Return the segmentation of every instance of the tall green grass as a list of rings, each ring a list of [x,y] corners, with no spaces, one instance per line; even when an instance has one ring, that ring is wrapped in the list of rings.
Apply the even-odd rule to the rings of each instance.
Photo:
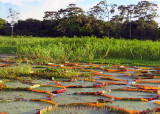
[[[145,41],[133,40],[117,39],[104,37],[103,39],[98,38],[94,37],[68,38],[65,37],[61,38],[40,38],[36,37],[30,38],[15,38],[0,36],[0,53],[5,53],[16,54],[21,57],[26,57],[29,59],[39,63],[56,62],[72,61],[73,62],[89,62],[97,60],[107,60],[111,58],[114,59],[121,59],[134,60],[159,61],[160,59],[160,42],[147,40]],[[105,55],[108,50],[108,54],[106,57]]]

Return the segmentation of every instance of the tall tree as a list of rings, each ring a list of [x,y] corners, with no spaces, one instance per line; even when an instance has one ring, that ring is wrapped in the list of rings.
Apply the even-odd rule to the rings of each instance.
[[[43,18],[46,20],[56,20],[60,19],[60,17],[59,12],[55,11],[47,11],[43,13],[45,14]]]
[[[150,21],[154,19],[157,15],[157,4],[147,1],[140,1],[142,2],[138,2],[138,5],[137,3],[135,10],[136,8],[135,13],[136,14],[135,17],[137,17],[140,22],[141,20],[142,25],[141,23],[141,38],[144,37],[145,37],[145,23],[144,25],[145,21]]]
[[[4,35],[4,29],[6,24],[7,24],[5,20],[1,18],[0,19],[0,34],[3,35]]]
[[[59,31],[67,34],[67,36],[72,36],[76,34],[77,34],[77,33],[79,30],[79,25],[82,21],[81,18],[82,20],[82,16],[84,16],[84,12],[82,8],[76,6],[76,4],[69,4],[66,9],[61,9],[58,11],[60,15],[61,18],[58,27],[57,25],[57,30]]]
[[[4,19],[0,18],[0,29],[3,29],[6,23],[6,21]]]
[[[23,35],[27,35],[38,36],[38,35],[40,32],[42,28],[42,22],[39,20],[34,19],[30,18],[28,20],[27,18],[24,22],[23,20],[19,20],[17,24],[15,24],[15,32],[14,33]]]
[[[21,13],[19,13],[15,11],[11,8],[9,8],[9,11],[10,15],[6,18],[11,18],[11,22],[10,23],[12,29],[12,33],[13,35],[13,31],[14,25],[17,21],[19,17],[17,16]]]
[[[97,5],[90,9],[90,15],[93,15],[91,16],[96,15],[96,17],[99,17],[101,19],[106,20],[106,16],[108,20],[108,26],[110,26],[110,14],[114,13],[115,11],[115,7],[118,5],[114,4],[108,4],[106,0],[101,0],[103,1],[100,1]],[[108,28],[108,37],[110,37],[110,31]]]
[[[113,33],[115,38],[116,38],[120,37],[120,33],[122,29],[121,27],[122,25],[122,19],[120,15],[114,15],[113,17],[112,15],[111,22],[112,26],[114,27],[114,31],[111,32],[115,32]]]
[[[131,4],[126,6],[122,5],[118,7],[118,8],[120,12],[121,19],[124,20],[125,18],[125,21],[129,22],[130,25],[129,30],[129,38],[133,37],[132,36],[132,24],[131,26],[132,21],[131,23],[133,16],[134,18],[135,5],[133,4]]]

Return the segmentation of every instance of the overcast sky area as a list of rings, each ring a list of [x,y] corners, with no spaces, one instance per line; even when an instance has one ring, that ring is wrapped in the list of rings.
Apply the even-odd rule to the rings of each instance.
[[[16,11],[20,13],[19,18],[19,19],[24,20],[28,18],[39,19],[39,20],[43,20],[44,12],[47,11],[57,11],[61,8],[65,8],[69,5],[67,4],[73,3],[77,4],[77,6],[82,8],[86,11],[87,11],[92,7],[101,1],[102,0],[0,0],[0,18],[2,18],[8,21],[10,20],[6,17],[9,16],[9,8],[11,8]],[[142,0],[107,0],[108,5],[109,4],[111,3],[121,5],[137,4],[137,3]],[[147,0],[153,2],[159,5],[160,7],[160,0]],[[159,24],[160,20],[160,19],[156,19],[156,20]],[[158,12],[160,12],[160,8],[158,8]]]

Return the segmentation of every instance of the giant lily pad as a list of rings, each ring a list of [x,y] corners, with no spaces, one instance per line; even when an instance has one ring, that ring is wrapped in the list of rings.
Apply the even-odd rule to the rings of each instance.
[[[158,94],[156,93],[145,92],[137,91],[112,91],[111,89],[111,92],[104,93],[107,95],[116,96],[116,97],[129,98],[150,98],[158,96]]]
[[[23,88],[30,87],[32,85],[29,84],[20,82],[16,80],[14,80],[4,83],[7,87],[18,88],[18,87]]]
[[[60,82],[60,84],[65,86],[76,85],[81,85],[85,87],[86,86],[94,86],[92,85],[96,83],[95,82],[91,82],[82,80],[83,81],[79,81],[67,82]]]
[[[110,106],[115,106],[128,109],[129,110],[137,110],[139,111],[148,110],[146,109],[151,110],[154,108],[159,106],[153,103],[154,102],[149,102],[135,101],[125,101],[121,100],[119,101],[118,101],[111,103],[106,104]]]
[[[35,90],[40,90],[52,92],[58,90],[62,89],[58,87],[54,87],[44,86],[39,86],[41,87],[33,88]]]
[[[140,85],[147,86],[160,87],[160,83],[137,83],[134,85]]]
[[[112,112],[104,108],[93,107],[87,106],[59,106],[59,107],[52,110],[44,113],[45,114],[54,114],[52,113],[57,114],[118,114],[118,112]]]
[[[67,88],[66,91],[66,93],[70,93],[81,92],[92,92],[103,91],[105,89],[101,88]]]
[[[38,93],[30,91],[26,91],[12,90],[9,91],[7,90],[3,91],[0,91],[0,101],[12,100],[21,99],[29,99],[27,100],[32,99],[48,99],[48,96],[50,95],[43,93]]]
[[[36,113],[41,109],[48,106],[51,106],[51,104],[46,103],[42,102],[24,101],[17,101],[15,102],[0,102],[0,112],[12,114],[34,114]]]
[[[58,105],[63,104],[78,103],[84,103],[93,102],[97,102],[98,99],[104,99],[106,101],[111,99],[102,96],[90,95],[74,95],[70,94],[72,95],[62,94],[60,95],[54,96],[52,100],[58,104]]]
[[[54,82],[54,81],[47,79],[41,79],[39,80],[34,80],[30,83],[34,84],[47,85],[56,85]]]

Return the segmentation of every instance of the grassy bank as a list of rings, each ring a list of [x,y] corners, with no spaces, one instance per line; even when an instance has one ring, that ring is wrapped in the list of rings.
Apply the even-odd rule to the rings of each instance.
[[[156,65],[156,66],[160,64],[160,42],[157,41],[155,42],[147,40],[148,41],[131,40],[108,38],[101,39],[93,37],[73,38],[37,38],[39,37],[31,38],[15,38],[0,36],[0,53],[3,54],[16,54],[21,57],[25,57],[34,62],[40,63],[57,62],[62,62],[66,61],[75,62],[84,62],[105,63],[112,63],[119,64],[123,63],[126,64],[126,63],[138,65]]]

